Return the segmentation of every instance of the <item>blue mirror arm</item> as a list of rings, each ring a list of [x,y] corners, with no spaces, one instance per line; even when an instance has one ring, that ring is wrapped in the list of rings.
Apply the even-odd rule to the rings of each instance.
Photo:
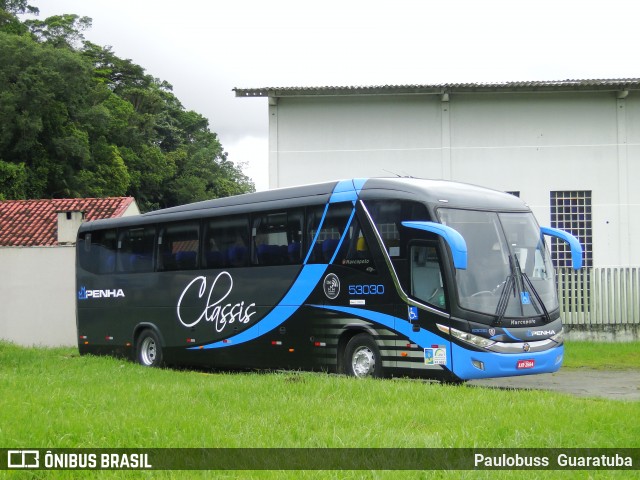
[[[458,269],[467,269],[467,248],[466,241],[460,233],[454,229],[445,225],[439,223],[422,221],[403,221],[402,225],[406,227],[426,231],[437,234],[443,238],[449,246],[452,253],[454,266]]]
[[[541,227],[541,234],[557,238],[569,244],[570,245],[572,260],[572,267],[576,270],[582,269],[583,259],[583,249],[578,239],[570,233],[559,229],[548,227]]]

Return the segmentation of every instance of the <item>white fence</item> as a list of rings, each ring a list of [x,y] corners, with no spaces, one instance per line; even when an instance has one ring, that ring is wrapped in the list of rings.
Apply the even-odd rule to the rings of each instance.
[[[586,268],[576,271],[569,268],[557,269],[558,292],[563,323],[569,326],[574,325],[588,325],[631,326],[640,324],[640,267],[604,267],[602,268]]]

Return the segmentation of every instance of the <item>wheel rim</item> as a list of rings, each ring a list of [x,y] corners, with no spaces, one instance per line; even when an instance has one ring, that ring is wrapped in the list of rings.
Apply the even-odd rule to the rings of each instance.
[[[353,372],[356,377],[363,377],[373,375],[375,368],[375,356],[372,350],[364,345],[355,350],[352,356],[352,368]]]
[[[150,337],[146,337],[143,341],[141,345],[141,360],[144,365],[152,365],[155,363],[157,356],[156,343],[154,339]]]

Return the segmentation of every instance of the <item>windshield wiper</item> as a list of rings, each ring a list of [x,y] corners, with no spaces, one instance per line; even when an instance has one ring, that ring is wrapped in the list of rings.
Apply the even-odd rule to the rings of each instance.
[[[516,276],[516,285],[517,289],[515,294],[517,297],[517,292],[524,292],[523,275],[519,262],[517,255],[514,253],[509,256],[512,270],[512,274]],[[520,307],[520,312],[523,317],[524,315],[524,308],[521,300],[519,303]]]
[[[537,303],[540,307],[546,320],[546,323],[549,323],[551,321],[550,316],[541,298],[538,293],[533,284],[526,273],[523,273],[522,276],[529,289],[534,296]]]
[[[504,283],[504,284],[497,307],[495,314],[497,315],[497,319],[493,322],[494,326],[501,326],[508,305],[509,299],[508,299],[510,291],[513,287],[514,291],[514,297],[516,294],[514,280],[514,274],[508,276]]]
[[[523,292],[530,291],[534,298],[533,307],[539,315],[542,308],[542,314],[548,324],[552,320],[541,298],[527,274],[522,271],[517,255],[509,255],[509,263],[511,266],[511,274],[507,280],[508,289],[506,284],[501,296],[495,314],[499,317],[495,320],[496,325],[501,325],[507,308],[508,300],[508,291],[513,283],[513,294],[514,298],[518,296],[518,291]],[[524,317],[524,308],[520,300],[520,312]]]

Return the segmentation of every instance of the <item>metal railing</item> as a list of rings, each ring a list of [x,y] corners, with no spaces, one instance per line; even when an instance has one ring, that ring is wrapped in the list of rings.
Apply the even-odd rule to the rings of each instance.
[[[588,324],[593,325],[627,325],[640,324],[640,267],[602,267],[598,268],[586,268],[576,271],[570,268],[560,268],[556,270],[561,314],[564,323],[568,325]]]

